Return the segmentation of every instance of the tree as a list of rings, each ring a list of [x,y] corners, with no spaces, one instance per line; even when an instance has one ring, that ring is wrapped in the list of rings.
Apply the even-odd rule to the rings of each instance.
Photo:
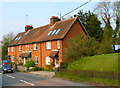
[[[7,48],[8,44],[12,41],[15,35],[14,36],[13,32],[11,32],[6,35],[4,35],[2,41],[1,40],[2,46],[2,59],[6,59],[5,56],[7,56],[7,50],[8,52]]]
[[[112,7],[113,9],[113,2],[109,2],[101,1],[103,2],[98,2],[98,4],[95,9],[96,12],[100,18],[103,22],[102,22],[105,26],[107,22],[108,24],[108,21],[112,21],[110,20],[114,17],[114,13],[112,13],[113,11]]]
[[[83,13],[83,10],[80,10],[78,13],[78,17],[79,17],[83,25],[87,31],[89,35],[91,38],[95,38],[97,41],[101,42],[103,35],[103,31],[101,27],[100,28],[101,23],[98,19],[96,14],[91,13],[90,11]]]
[[[118,10],[118,2],[114,2],[114,6],[113,11],[114,9],[114,15],[116,23],[116,27],[114,31],[113,38],[113,44],[116,44],[119,40],[119,36],[120,32],[119,27],[119,23]]]
[[[109,29],[109,28],[111,25],[112,24],[116,24],[116,27],[113,31],[113,27],[112,30],[108,30],[111,32],[112,36],[112,44],[115,44],[117,40],[118,35],[119,33],[118,34],[119,24],[118,9],[118,0],[115,0],[115,2],[105,2],[103,1],[98,3],[97,8],[96,6],[95,10],[102,22],[102,24],[106,27],[103,29]],[[116,20],[115,21],[115,22],[112,21]],[[106,28],[107,26],[108,28]]]
[[[66,48],[64,55],[63,63],[67,63],[65,65],[70,63],[76,60],[81,58],[82,57],[92,56],[97,54],[98,52],[98,50],[100,46],[99,47],[99,42],[97,41],[93,38],[88,39],[88,37],[87,37],[82,34],[81,35],[73,38],[68,41],[68,46],[70,47]]]

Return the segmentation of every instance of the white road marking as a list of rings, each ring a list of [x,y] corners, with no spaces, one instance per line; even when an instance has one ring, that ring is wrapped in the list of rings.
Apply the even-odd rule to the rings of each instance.
[[[11,78],[15,79],[15,77],[9,75],[5,75]]]
[[[19,80],[27,84],[34,86],[34,84],[28,82],[23,80]]]

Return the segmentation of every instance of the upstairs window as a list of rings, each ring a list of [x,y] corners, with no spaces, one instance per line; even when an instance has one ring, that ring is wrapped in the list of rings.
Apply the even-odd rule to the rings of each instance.
[[[21,57],[19,57],[19,63],[21,63]]]
[[[28,50],[29,52],[29,45],[27,45]]]
[[[34,60],[35,64],[38,64],[38,57],[36,56],[35,55]]]
[[[45,58],[45,63],[46,65],[50,65],[50,57],[48,56],[46,57]]]
[[[29,45],[25,45],[25,51],[29,51]]]
[[[60,49],[60,43],[58,39],[57,44],[57,48]]]
[[[19,51],[22,51],[21,45],[19,45]]]
[[[33,50],[37,50],[37,44],[35,44],[37,43],[33,44]]]
[[[11,47],[11,52],[14,52],[14,47]]]
[[[46,49],[51,49],[51,42],[49,41],[50,42],[46,42]]]
[[[12,58],[12,62],[14,62],[14,55]]]
[[[8,48],[8,53],[9,51],[9,46]]]

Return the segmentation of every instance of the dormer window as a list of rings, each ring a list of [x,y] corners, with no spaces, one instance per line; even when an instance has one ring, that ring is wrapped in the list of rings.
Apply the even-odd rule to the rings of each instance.
[[[52,32],[51,30],[47,35],[49,36]]]
[[[35,44],[37,43],[33,44],[33,50],[37,50],[37,44]]]
[[[56,31],[57,30],[54,30],[51,35],[53,35]]]
[[[61,29],[58,29],[56,33],[54,34],[58,34],[59,33]]]

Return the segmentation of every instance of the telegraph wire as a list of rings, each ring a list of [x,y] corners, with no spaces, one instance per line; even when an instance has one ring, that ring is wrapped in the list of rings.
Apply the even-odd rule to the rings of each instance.
[[[79,8],[83,6],[93,0],[90,0],[81,5],[71,11],[60,17],[61,18],[62,18],[67,15],[71,13]]]

